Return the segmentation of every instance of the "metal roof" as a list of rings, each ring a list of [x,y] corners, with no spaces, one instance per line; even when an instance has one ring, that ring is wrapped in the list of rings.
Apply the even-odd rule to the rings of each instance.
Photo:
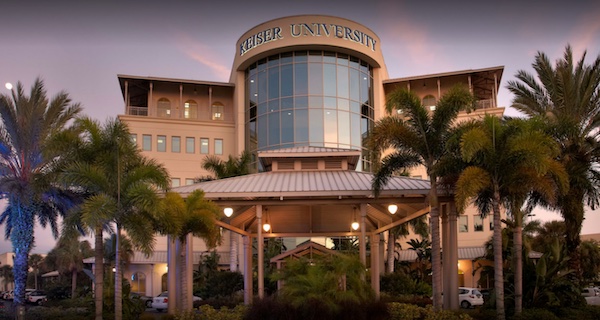
[[[458,260],[475,260],[484,258],[486,251],[485,247],[481,246],[482,247],[458,247]],[[399,261],[415,261],[417,258],[417,253],[413,250],[401,250],[399,253]],[[542,253],[534,251],[530,251],[528,257],[531,259],[538,259],[542,257]]]
[[[131,264],[146,264],[163,263],[167,263],[168,259],[168,251],[154,251],[151,255],[147,257],[144,253],[138,251],[134,251],[134,255],[129,262]],[[219,265],[228,265],[230,260],[228,252],[218,252],[219,256]],[[203,255],[208,255],[211,253],[203,252],[194,252],[193,263],[198,265],[202,259]],[[95,263],[95,257],[90,257],[83,260],[84,263]]]
[[[349,196],[372,197],[372,186],[373,174],[364,172],[352,171],[277,171],[273,172],[266,172],[216,180],[173,188],[172,191],[180,193],[184,197],[197,189],[204,190],[206,198],[210,199],[225,198],[233,198],[284,197],[296,196],[303,197],[329,197],[334,196],[338,197]],[[420,179],[399,176],[391,177],[381,191],[380,196],[421,195],[427,195],[430,188],[429,181]]]

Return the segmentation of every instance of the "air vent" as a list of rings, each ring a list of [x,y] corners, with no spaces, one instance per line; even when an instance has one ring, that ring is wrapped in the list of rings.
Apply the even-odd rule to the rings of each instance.
[[[325,169],[342,169],[342,161],[339,159],[326,159],[325,162]]]
[[[294,170],[294,161],[292,160],[279,160],[277,163],[277,170],[280,171],[287,171]]]
[[[317,170],[318,168],[318,162],[315,158],[315,160],[303,160],[302,163],[302,167],[301,165],[302,170]]]

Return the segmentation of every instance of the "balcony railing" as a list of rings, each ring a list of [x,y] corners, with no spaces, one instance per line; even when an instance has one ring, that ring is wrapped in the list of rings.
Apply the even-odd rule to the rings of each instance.
[[[476,106],[477,109],[485,109],[492,108],[494,107],[492,99],[483,99],[477,101]]]
[[[127,114],[129,115],[142,116],[148,116],[148,109],[147,107],[129,106],[128,105],[128,110]]]

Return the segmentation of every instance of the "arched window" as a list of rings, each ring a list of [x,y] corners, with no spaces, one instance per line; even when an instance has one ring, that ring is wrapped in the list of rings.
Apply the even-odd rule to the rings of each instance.
[[[195,100],[189,100],[184,103],[184,118],[187,119],[196,119],[198,115],[198,106]]]
[[[216,102],[215,104],[214,102],[211,108],[212,120],[224,120],[224,113],[223,115],[224,107],[222,103]]]
[[[430,110],[433,111],[435,110],[436,102],[436,98],[432,95],[426,95],[422,100],[423,106],[424,106]]]
[[[171,116],[171,105],[170,101],[166,98],[161,98],[158,100],[157,111],[157,116],[163,118],[170,118]]]
[[[141,294],[145,294],[146,292],[146,277],[144,273],[140,272],[136,272],[132,274],[131,279],[131,292],[136,292]]]

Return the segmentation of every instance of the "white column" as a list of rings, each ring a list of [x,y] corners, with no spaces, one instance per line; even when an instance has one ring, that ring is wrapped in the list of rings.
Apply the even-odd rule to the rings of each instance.
[[[187,291],[187,305],[184,309],[189,311],[193,310],[193,253],[193,236],[191,233],[187,235],[186,244],[186,275],[187,283],[186,281]]]
[[[372,234],[371,237],[371,284],[373,291],[374,289],[376,299],[379,300],[380,296],[380,278],[379,255],[379,250],[380,234]]]
[[[448,219],[448,208],[446,204],[440,203],[439,208],[441,219],[442,233],[441,231],[442,239],[442,292],[444,293],[442,298],[443,302],[443,309],[449,309],[451,302],[452,295],[450,294],[452,289],[449,282],[450,279],[448,266],[451,264],[450,256],[449,239],[448,237],[450,232],[449,228]]]
[[[258,296],[260,300],[264,298],[264,249],[264,241],[262,231],[262,205],[256,205],[257,229],[257,250],[258,256],[257,260],[258,278]]]
[[[450,309],[455,310],[459,310],[458,286],[458,236],[457,213],[455,204],[452,200],[448,205],[449,234],[449,238],[448,245],[451,257],[450,259],[449,274],[450,279],[449,283],[451,291],[450,292],[452,296],[450,303]]]
[[[247,236],[243,236],[244,268],[244,304],[249,305],[252,301],[253,292],[252,269],[252,247],[251,243],[252,241],[251,237]]]
[[[167,266],[168,268],[167,281],[168,299],[171,301],[176,301],[176,259],[177,259],[175,246],[175,242],[173,237],[169,236],[168,239],[168,262]],[[175,314],[175,304],[170,303],[167,310],[169,314]]]

